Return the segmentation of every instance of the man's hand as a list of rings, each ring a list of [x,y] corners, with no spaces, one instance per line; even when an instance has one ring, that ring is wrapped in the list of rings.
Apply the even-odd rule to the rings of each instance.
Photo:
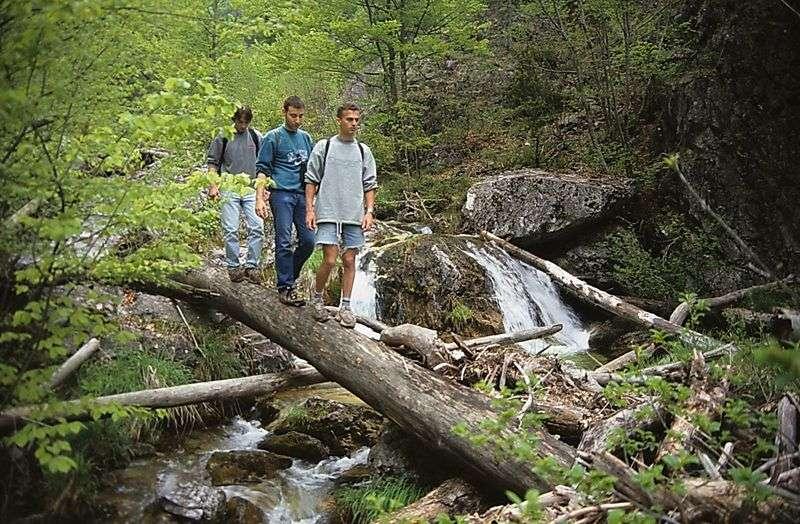
[[[265,220],[268,217],[269,213],[268,207],[266,202],[269,198],[270,193],[267,191],[259,191],[256,196],[255,209],[256,215]]]
[[[315,212],[313,208],[308,208],[306,214],[306,225],[308,229],[312,231],[316,231],[317,227],[316,222]]]
[[[367,231],[371,229],[374,224],[374,218],[372,212],[366,212],[363,217],[361,226],[363,231]]]
[[[214,200],[220,197],[220,192],[218,186],[214,184],[213,184],[208,187],[208,195],[209,199]]]

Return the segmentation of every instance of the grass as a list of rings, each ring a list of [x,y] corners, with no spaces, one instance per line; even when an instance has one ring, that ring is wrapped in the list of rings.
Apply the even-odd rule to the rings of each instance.
[[[349,522],[356,524],[370,523],[417,500],[424,494],[424,489],[407,477],[390,477],[376,477],[362,485],[341,487],[335,492],[334,496],[338,506],[350,516]]]

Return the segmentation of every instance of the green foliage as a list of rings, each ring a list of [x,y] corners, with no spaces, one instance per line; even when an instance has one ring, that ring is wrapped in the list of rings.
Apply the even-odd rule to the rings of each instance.
[[[449,315],[451,323],[458,329],[462,329],[466,327],[471,320],[473,319],[474,313],[470,308],[459,301],[455,301]]]
[[[247,374],[244,363],[239,357],[232,340],[222,334],[214,334],[210,333],[203,336],[201,357],[193,369],[193,375],[199,381],[205,381],[220,380],[241,377]]]
[[[341,487],[335,491],[334,496],[338,506],[343,509],[350,517],[349,522],[356,524],[373,522],[388,514],[408,505],[418,499],[424,494],[424,489],[409,478],[388,476],[374,478],[362,485]]]

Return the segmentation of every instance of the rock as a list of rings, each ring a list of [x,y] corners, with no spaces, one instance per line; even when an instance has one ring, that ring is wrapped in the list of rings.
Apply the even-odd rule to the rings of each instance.
[[[443,461],[441,456],[429,451],[430,447],[424,444],[414,437],[404,432],[394,423],[387,421],[383,426],[377,443],[371,448],[368,459],[369,468],[377,475],[398,476],[406,476],[422,484],[434,485],[453,475],[453,470],[447,462]]]
[[[376,441],[379,430],[384,418],[369,407],[343,404],[339,402],[317,398],[309,398],[301,403],[291,407],[284,411],[279,419],[269,425],[267,429],[278,435],[294,432],[304,433],[317,439],[329,448],[331,454],[335,456],[345,456],[365,446],[372,446]]]
[[[245,498],[238,496],[233,496],[227,502],[226,507],[227,509],[226,522],[238,524],[260,524],[264,522],[264,514],[260,508],[253,502]]]
[[[253,418],[258,419],[262,427],[266,426],[277,419],[280,414],[280,409],[275,406],[273,396],[269,396],[267,397],[260,397],[255,401]]]
[[[482,240],[466,237],[428,234],[405,236],[375,250],[376,277],[375,282],[381,319],[391,325],[410,323],[444,332],[453,331],[465,336],[478,336],[503,332],[502,316],[494,300],[490,282],[483,267],[466,253],[469,242],[480,247]]]
[[[540,170],[524,169],[489,178],[474,185],[468,190],[465,204],[462,208],[465,229],[475,231],[485,230],[516,243],[529,245],[546,241],[560,240],[572,235],[587,225],[593,226],[610,215],[619,203],[632,195],[632,184],[628,182],[614,182],[594,180],[571,174],[556,174]]]
[[[306,434],[292,431],[286,433],[277,435],[269,435],[258,444],[258,448],[264,450],[287,456],[306,460],[312,462],[318,462],[330,455],[330,451],[328,447],[319,440]]]
[[[219,521],[224,515],[226,498],[224,492],[198,482],[181,480],[173,476],[168,476],[159,482],[157,489],[160,504],[165,512],[195,521]]]
[[[349,484],[356,484],[369,479],[374,475],[372,468],[367,465],[357,465],[341,473],[341,474],[335,481],[336,485]]]
[[[210,475],[214,485],[226,485],[258,482],[276,477],[278,470],[289,468],[292,464],[292,459],[288,457],[261,450],[236,450],[232,451],[218,451],[213,453],[206,464],[206,469]]]

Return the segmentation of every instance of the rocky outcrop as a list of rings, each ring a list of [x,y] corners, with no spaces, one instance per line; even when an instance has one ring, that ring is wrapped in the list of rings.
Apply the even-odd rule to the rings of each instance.
[[[781,272],[792,272],[800,252],[800,234],[797,226],[800,222],[800,186],[797,175],[800,156],[800,47],[800,19],[789,8],[790,2],[738,2],[731,0],[691,0],[686,2],[686,20],[697,40],[697,49],[688,67],[703,73],[683,76],[684,81],[675,86],[671,99],[663,103],[663,140],[658,143],[659,151],[679,151],[685,176],[738,234]],[[667,182],[674,186],[683,204],[702,221],[708,218],[691,199],[674,176]],[[728,250],[733,256],[738,256],[738,249],[731,244]],[[711,66],[715,74],[704,74]]]
[[[443,332],[453,331],[460,334],[477,336],[503,332],[502,317],[494,300],[490,282],[483,267],[475,260],[466,254],[470,243],[480,246],[483,242],[476,238],[439,235],[411,235],[379,248],[375,259],[376,271],[376,286],[381,319],[391,325],[410,323],[428,327]]]
[[[310,435],[325,445],[333,456],[345,456],[365,446],[372,446],[375,442],[383,420],[382,416],[367,406],[349,405],[334,401],[317,398],[309,398],[303,402],[286,410],[279,419],[269,425],[268,430],[279,435],[295,432]]]
[[[219,451],[213,453],[206,464],[206,468],[214,485],[227,485],[257,482],[275,477],[279,470],[289,468],[292,464],[292,459],[288,457],[261,450],[235,450],[233,451]]]
[[[302,459],[313,462],[318,462],[331,454],[329,448],[318,439],[303,433],[292,431],[282,434],[268,436],[258,444],[258,448],[264,450],[291,457]]]
[[[403,431],[395,424],[387,421],[383,426],[378,441],[370,450],[368,461],[370,469],[377,475],[409,477],[422,484],[433,485],[447,478],[454,473],[451,465],[442,461],[441,457],[429,451],[428,447],[412,436]]]
[[[196,482],[179,481],[173,477],[169,477],[159,484],[157,492],[162,509],[168,513],[194,521],[219,521],[224,516],[226,500],[224,492]]]
[[[234,496],[227,500],[226,508],[227,508],[226,522],[234,524],[260,524],[264,522],[264,513],[254,502],[239,496]]]
[[[559,174],[533,169],[526,169],[510,172],[481,181],[469,189],[462,210],[465,229],[473,231],[485,230],[519,244],[528,245],[567,238],[588,225],[595,225],[612,214],[618,204],[632,195],[632,185],[628,183],[600,181],[569,174]]]

